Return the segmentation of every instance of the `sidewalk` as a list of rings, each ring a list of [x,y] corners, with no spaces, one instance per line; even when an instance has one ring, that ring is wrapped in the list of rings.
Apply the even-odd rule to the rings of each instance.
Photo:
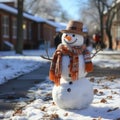
[[[0,111],[3,110],[1,111],[12,109],[14,109],[16,104],[17,104],[17,102],[13,100],[21,98],[26,98],[26,93],[27,95],[28,91],[30,88],[35,86],[35,84],[39,83],[44,81],[48,75],[49,67],[49,63],[46,63],[44,64],[39,68],[29,73],[24,75],[12,80],[10,80],[4,84],[0,85]],[[10,100],[12,102],[6,102]]]

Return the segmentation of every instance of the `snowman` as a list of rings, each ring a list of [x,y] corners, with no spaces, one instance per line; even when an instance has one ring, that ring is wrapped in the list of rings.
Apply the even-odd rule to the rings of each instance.
[[[63,33],[61,38],[62,42],[57,48],[53,55],[53,57],[50,68],[49,75],[50,81],[51,79],[54,83],[54,86],[52,92],[53,101],[54,101],[57,106],[63,109],[81,109],[85,108],[89,106],[93,99],[93,90],[92,85],[89,80],[85,77],[87,73],[92,71],[93,70],[93,66],[91,61],[90,52],[87,50],[85,45],[84,44],[84,39],[82,29],[83,25],[82,22],[74,21],[69,21],[67,26],[66,29],[61,31]]]

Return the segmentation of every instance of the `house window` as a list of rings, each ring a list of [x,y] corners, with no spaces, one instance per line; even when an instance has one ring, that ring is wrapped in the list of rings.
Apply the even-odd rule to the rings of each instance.
[[[3,37],[8,38],[9,36],[9,17],[7,16],[3,16],[2,19],[2,28],[3,32],[2,30]]]
[[[26,40],[27,38],[27,22],[25,20],[23,23],[23,39]]]
[[[40,27],[40,23],[38,26],[38,39],[40,42],[40,32],[41,28]]]
[[[14,17],[12,27],[12,38],[16,39],[17,37],[17,21]]]
[[[31,39],[32,41],[32,23],[30,21],[28,28],[29,28],[28,30],[29,34],[28,32],[29,37],[28,35],[30,41]]]

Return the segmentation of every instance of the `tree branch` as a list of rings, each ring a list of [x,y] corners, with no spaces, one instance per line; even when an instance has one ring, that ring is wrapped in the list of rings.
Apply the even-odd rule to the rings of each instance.
[[[101,51],[103,49],[101,48],[97,50],[96,51],[92,56],[91,59],[95,57],[97,53]]]

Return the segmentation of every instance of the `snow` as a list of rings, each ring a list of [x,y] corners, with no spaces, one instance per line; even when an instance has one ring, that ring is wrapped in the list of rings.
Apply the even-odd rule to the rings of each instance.
[[[103,51],[99,52],[99,57],[94,57],[93,60],[94,64],[100,67],[104,67],[102,68],[106,67],[104,68],[108,67],[113,68],[120,67],[120,51],[111,51],[105,50],[107,51]]]
[[[2,3],[0,3],[0,9],[5,10],[14,14],[17,14],[17,9],[11,7]]]
[[[11,50],[15,49],[14,48],[14,45],[11,43],[7,41],[4,41],[4,44],[8,46],[10,49]]]
[[[47,23],[55,27],[56,27],[56,32],[60,32],[62,30],[66,29],[66,23],[57,22],[48,20],[46,20]]]
[[[86,108],[81,110],[77,109],[71,110],[61,109],[54,104],[51,97],[53,87],[53,83],[48,79],[48,76],[46,76],[46,80],[42,83],[40,84],[36,84],[36,86],[30,89],[29,88],[29,92],[33,92],[34,100],[27,103],[24,102],[25,106],[21,109],[16,111],[14,110],[4,112],[0,112],[0,119],[7,120],[38,120],[56,120],[54,119],[63,120],[119,120],[120,118],[120,78],[110,77],[102,76],[104,77],[98,77],[88,78],[91,82],[93,86],[94,90],[94,99],[91,105]],[[18,77],[19,75],[27,73],[37,68],[48,61],[41,58],[40,55],[44,55],[46,54],[44,50],[33,50],[31,51],[23,51],[23,55],[18,55],[17,53],[16,55],[14,51],[0,51],[0,84],[2,84],[6,82],[12,78]],[[112,53],[120,54],[120,52],[103,51],[97,54],[93,59],[93,63],[100,66],[104,68],[106,67],[115,68],[120,67],[120,59],[114,59],[114,57],[109,58],[114,54]],[[102,56],[104,53],[109,54],[109,55],[103,59]],[[49,51],[50,56],[54,50],[54,49],[50,50]],[[18,100],[22,102],[23,102],[22,98]]]
[[[29,51],[27,55],[26,51],[25,50],[23,54],[25,55],[14,54],[16,53],[14,51],[8,52],[9,51],[1,52],[0,53],[0,84],[2,84],[10,79],[16,78],[17,77],[21,75],[29,72],[41,66],[45,60],[43,62],[43,59],[39,56],[42,55],[46,55],[45,50],[38,50],[34,51]],[[49,54],[51,54],[50,51]]]
[[[0,9],[10,12],[10,13],[17,14],[17,8],[16,8],[3,4],[4,3],[0,3]],[[33,16],[35,15],[28,14],[24,12],[23,15],[25,17],[29,19],[33,20],[37,22],[44,22],[44,19],[39,17]]]

